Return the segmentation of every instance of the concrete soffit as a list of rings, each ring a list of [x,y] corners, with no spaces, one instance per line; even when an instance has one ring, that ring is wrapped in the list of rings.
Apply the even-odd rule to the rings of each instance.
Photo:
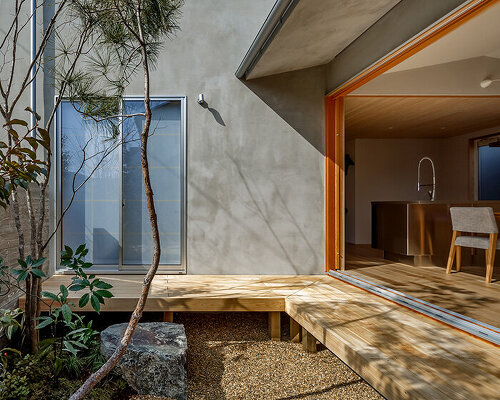
[[[260,59],[260,58],[279,31],[286,20],[299,0],[277,0],[265,21],[263,25],[260,29],[241,63],[240,64],[235,74],[238,79],[246,79],[249,74]]]
[[[329,93],[379,60],[455,10],[474,0],[351,0],[347,2],[336,0],[278,0],[245,56],[236,73],[237,78],[250,79],[326,64],[326,92]]]
[[[237,77],[250,79],[303,69],[325,64],[399,2],[399,0],[278,0],[255,39],[236,73]]]

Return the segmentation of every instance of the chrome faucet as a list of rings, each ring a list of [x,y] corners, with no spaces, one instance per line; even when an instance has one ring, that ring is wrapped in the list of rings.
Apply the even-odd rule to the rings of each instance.
[[[426,156],[421,159],[418,164],[418,169],[417,188],[417,192],[418,190],[419,192],[422,187],[432,187],[432,190],[429,190],[428,193],[429,196],[431,201],[435,200],[436,183],[435,176],[435,168],[432,159]],[[432,169],[433,176],[432,180],[432,184],[421,184],[420,181],[420,173],[421,165],[424,160],[428,160],[430,162]]]

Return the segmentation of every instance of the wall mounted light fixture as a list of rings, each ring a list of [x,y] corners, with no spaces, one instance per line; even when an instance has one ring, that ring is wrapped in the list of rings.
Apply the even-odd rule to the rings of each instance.
[[[493,79],[487,78],[480,82],[480,86],[484,89],[489,87],[493,82],[500,81],[500,79]]]
[[[205,95],[201,93],[200,95],[199,93],[198,100],[198,104],[203,105],[207,104],[206,103],[204,96]]]

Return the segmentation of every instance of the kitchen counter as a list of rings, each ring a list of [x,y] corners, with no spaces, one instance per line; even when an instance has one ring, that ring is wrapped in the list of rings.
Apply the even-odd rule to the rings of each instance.
[[[492,207],[495,212],[500,212],[500,201],[475,201],[467,202],[445,201],[381,201],[372,203],[372,247],[383,250],[386,258],[393,259],[400,261],[410,262],[416,265],[431,265],[446,266],[452,233],[451,219],[449,209],[454,206],[473,207]],[[473,262],[474,252],[466,251],[463,256],[464,263]]]

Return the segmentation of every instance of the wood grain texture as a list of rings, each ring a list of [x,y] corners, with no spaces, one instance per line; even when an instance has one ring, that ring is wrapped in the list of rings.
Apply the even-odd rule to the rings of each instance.
[[[286,312],[322,343],[388,399],[498,399],[500,384],[499,348],[452,328],[333,278],[326,278],[286,299]]]
[[[295,343],[300,343],[302,339],[302,332],[300,324],[298,324],[291,316],[290,319],[290,340]]]
[[[281,339],[281,313],[279,312],[274,311],[268,313],[268,322],[269,332],[271,340],[276,341],[280,341]]]
[[[446,269],[442,267],[430,266],[414,266],[374,257],[367,257],[348,254],[346,272],[354,276],[366,279],[389,288],[400,291],[414,297],[427,301],[436,305],[500,328],[500,269],[498,268],[494,271],[493,280],[490,284],[485,283],[486,268],[481,254],[479,253],[482,266],[461,265],[461,272],[457,273],[446,274]]]
[[[316,353],[317,351],[317,342],[315,337],[304,328],[302,328],[302,346],[304,350],[308,353]]]
[[[500,348],[478,339],[336,279],[326,276],[177,276],[164,275],[155,278],[147,307],[149,311],[171,312],[176,311],[266,311],[276,315],[284,311],[388,399],[497,399],[500,392]],[[108,276],[101,277],[114,285],[115,298],[109,300],[104,311],[131,311],[135,304],[141,281],[141,276]],[[55,275],[44,283],[44,290],[56,291],[60,284],[69,282],[70,276]],[[462,274],[447,275],[442,267],[440,277],[457,277],[463,281]],[[485,288],[484,276],[477,277]],[[363,268],[369,270],[378,267]],[[417,279],[410,277],[406,281]]]
[[[167,312],[163,312],[163,322],[168,322],[172,323],[173,321],[173,312],[169,311],[165,311]]]
[[[344,100],[341,96],[337,98],[327,97],[325,99],[325,271],[332,269],[344,269],[344,246],[345,218],[344,213],[338,210],[344,210],[344,135]]]
[[[456,136],[500,125],[500,114],[498,110],[500,106],[500,97],[429,97],[419,96],[415,97],[381,96],[377,97],[353,96],[345,98],[345,120],[346,132],[348,139],[363,138],[442,138]]]

